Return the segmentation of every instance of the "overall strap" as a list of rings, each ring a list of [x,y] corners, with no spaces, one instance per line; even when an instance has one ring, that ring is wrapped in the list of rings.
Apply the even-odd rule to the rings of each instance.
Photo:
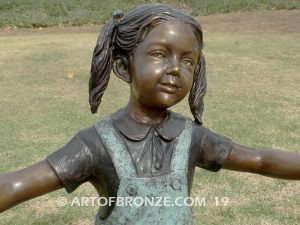
[[[108,154],[109,154],[112,161],[116,170],[118,176],[120,180],[123,178],[131,176],[136,176],[136,172],[134,167],[129,153],[127,150],[125,145],[122,140],[120,136],[114,128],[111,119],[109,117],[96,121],[95,126],[95,127],[99,135]]]
[[[180,135],[175,149],[174,150],[172,162],[171,167],[174,171],[185,171],[185,175],[188,171],[188,167],[189,151],[191,142],[192,130],[192,124],[193,122],[191,120],[187,119],[185,124],[185,128],[184,129]]]

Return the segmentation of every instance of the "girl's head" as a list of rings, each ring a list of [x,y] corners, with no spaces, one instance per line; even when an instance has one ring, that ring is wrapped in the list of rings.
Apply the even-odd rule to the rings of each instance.
[[[93,55],[91,70],[91,76],[89,84],[90,102],[92,113],[95,113],[101,101],[101,98],[107,86],[112,67],[119,77],[128,82],[131,82],[131,72],[130,68],[135,51],[139,45],[154,28],[164,22],[169,21],[171,25],[177,22],[188,28],[194,35],[193,40],[195,40],[198,54],[193,66],[193,82],[189,97],[189,102],[191,111],[197,123],[201,124],[201,120],[203,109],[203,100],[206,90],[205,67],[205,59],[201,52],[203,45],[203,39],[202,30],[199,24],[191,17],[169,6],[158,4],[142,5],[127,14],[128,15],[118,21],[120,15],[117,15],[118,19],[108,22],[102,30],[99,36]],[[125,76],[119,72],[120,69],[128,71],[129,76]]]

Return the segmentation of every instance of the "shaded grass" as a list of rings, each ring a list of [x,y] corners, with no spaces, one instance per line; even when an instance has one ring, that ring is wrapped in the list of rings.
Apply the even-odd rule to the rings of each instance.
[[[113,11],[117,9],[121,9],[126,12],[140,4],[151,3],[162,3],[169,4],[182,9],[194,15],[205,15],[219,13],[224,13],[240,11],[245,11],[261,9],[300,9],[300,2],[296,0],[217,0],[181,0],[177,1],[173,0],[129,0],[125,1],[117,0],[107,0],[103,1],[93,0],[62,0],[64,1],[56,0],[0,0],[0,27],[45,27],[57,25],[72,25],[95,24],[100,24],[109,20]]]
[[[19,169],[41,160],[68,141],[79,130],[92,124],[96,119],[112,113],[127,102],[129,91],[128,86],[113,76],[97,116],[89,113],[87,85],[91,55],[98,33],[48,34],[29,32],[24,36],[20,33],[9,34],[0,37],[0,82],[1,86],[0,93],[0,130],[1,134],[0,151],[0,171],[5,172]],[[300,123],[299,85],[299,42],[300,34],[296,32],[283,34],[269,33],[256,34],[250,33],[222,33],[212,32],[206,34],[206,47],[208,90],[204,118],[205,126],[216,132],[232,138],[237,143],[259,148],[265,147],[286,149],[299,152]],[[214,173],[198,169],[195,175],[192,196],[206,196],[207,203],[206,207],[194,207],[194,224],[297,224],[300,219],[299,205],[300,203],[299,182],[272,179],[249,174],[225,171]],[[70,202],[74,196],[97,196],[91,185],[85,184],[69,196],[63,189],[27,202],[1,214],[0,224],[77,224],[92,223],[97,207],[60,207],[55,203],[58,197],[65,196]],[[178,112],[190,116],[186,99],[173,108]],[[228,206],[215,206],[214,197],[229,197]],[[73,79],[66,79],[67,72],[75,74]]]

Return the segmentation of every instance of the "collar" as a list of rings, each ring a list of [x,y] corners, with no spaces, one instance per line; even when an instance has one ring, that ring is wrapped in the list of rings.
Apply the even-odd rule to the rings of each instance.
[[[156,130],[159,136],[167,141],[173,140],[181,133],[185,126],[186,118],[180,115],[169,110],[167,116],[166,120],[158,124],[145,124],[137,121],[130,117],[123,108],[116,112],[111,115],[111,119],[115,128],[121,132],[124,136],[133,141],[139,141],[145,138],[149,132],[152,127]]]

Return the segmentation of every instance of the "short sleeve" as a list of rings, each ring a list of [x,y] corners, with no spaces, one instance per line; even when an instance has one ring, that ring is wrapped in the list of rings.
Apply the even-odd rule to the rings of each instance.
[[[201,126],[196,125],[196,127],[193,132],[194,146],[192,147],[196,148],[197,155],[196,160],[196,165],[202,168],[215,172],[219,171],[228,157],[231,151],[233,144],[231,140],[225,137],[212,132],[205,128]]]
[[[79,185],[88,180],[91,176],[93,172],[94,168],[94,162],[93,155],[91,151],[82,140],[79,134],[77,134],[64,146],[60,149],[48,156],[46,159],[58,177],[59,181],[66,190],[69,193],[75,190]]]

